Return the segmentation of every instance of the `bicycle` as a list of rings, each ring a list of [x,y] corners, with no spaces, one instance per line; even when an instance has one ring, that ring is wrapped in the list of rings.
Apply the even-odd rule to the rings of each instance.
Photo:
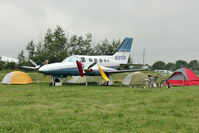
[[[164,88],[170,88],[170,85],[167,79],[166,80],[166,75],[162,75],[160,74],[159,76],[155,76],[153,79],[152,75],[148,75],[148,79],[145,79],[145,80],[142,85],[142,86],[144,89],[151,88],[149,89],[154,88],[159,88],[157,87]]]
[[[145,80],[142,85],[143,88],[146,89],[151,88],[149,89],[154,88],[158,87],[157,81],[157,77],[152,78],[152,75],[148,75],[148,79],[145,79]]]

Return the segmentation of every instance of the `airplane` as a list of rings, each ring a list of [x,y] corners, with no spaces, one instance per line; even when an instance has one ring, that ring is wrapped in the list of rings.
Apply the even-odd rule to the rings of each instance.
[[[35,62],[31,61],[34,66],[36,67],[22,66],[24,68],[37,69],[39,73],[42,73],[46,75],[51,75],[52,77],[51,85],[55,85],[56,82],[59,82],[59,78],[67,78],[67,76],[82,76],[80,77],[87,76],[102,76],[106,81],[106,85],[113,85],[112,79],[111,75],[115,73],[132,72],[139,71],[143,71],[143,69],[122,70],[117,70],[120,68],[120,64],[127,64],[130,55],[131,47],[132,49],[133,38],[130,38],[126,37],[118,49],[118,51],[114,54],[112,56],[110,55],[87,56],[88,55],[73,55],[66,58],[61,62],[56,63],[46,64],[42,66],[36,64]]]
[[[19,61],[17,59],[9,57],[4,56],[0,56],[0,61],[5,62],[10,62],[8,63],[13,62],[17,64]]]

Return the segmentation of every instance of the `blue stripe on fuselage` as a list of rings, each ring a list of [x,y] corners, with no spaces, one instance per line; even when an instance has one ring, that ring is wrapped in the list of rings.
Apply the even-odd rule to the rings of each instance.
[[[41,72],[48,75],[61,75],[65,76],[70,75],[78,76],[79,74],[78,68],[67,68],[63,69],[59,69],[47,71]]]
[[[65,76],[69,76],[67,75],[75,76],[79,76],[80,74],[78,68],[66,68],[64,69],[60,69],[48,71],[42,72],[43,73],[47,75],[62,76],[60,75]],[[101,75],[99,71],[100,70],[95,70],[92,72],[88,72],[87,74],[91,76],[97,76]],[[118,66],[108,66],[108,68],[118,69],[120,67]]]

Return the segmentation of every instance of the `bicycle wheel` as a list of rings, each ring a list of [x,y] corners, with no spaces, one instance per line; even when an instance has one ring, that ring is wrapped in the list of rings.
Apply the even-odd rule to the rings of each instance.
[[[149,81],[144,81],[142,85],[143,90],[144,89],[148,89],[149,87]]]
[[[158,88],[158,86],[159,86],[157,81],[153,81],[150,83],[150,87],[153,88]]]

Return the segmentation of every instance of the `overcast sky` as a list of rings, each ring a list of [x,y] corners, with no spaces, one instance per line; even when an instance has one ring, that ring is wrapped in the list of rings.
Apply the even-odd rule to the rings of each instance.
[[[124,39],[124,37],[134,37],[132,56],[133,55],[134,62],[142,63],[143,50],[145,47],[146,53],[146,63],[152,64],[154,62],[158,60],[162,60],[166,62],[173,62],[180,59],[188,61],[195,59],[199,59],[199,0],[55,0],[0,0],[0,55],[12,57],[16,57],[21,50],[24,49],[27,42],[32,39],[36,42],[40,41],[48,28],[54,29],[59,24],[65,31],[67,35],[77,34],[82,35],[89,33],[93,34],[94,42],[99,42],[106,38],[110,40],[115,39]]]

